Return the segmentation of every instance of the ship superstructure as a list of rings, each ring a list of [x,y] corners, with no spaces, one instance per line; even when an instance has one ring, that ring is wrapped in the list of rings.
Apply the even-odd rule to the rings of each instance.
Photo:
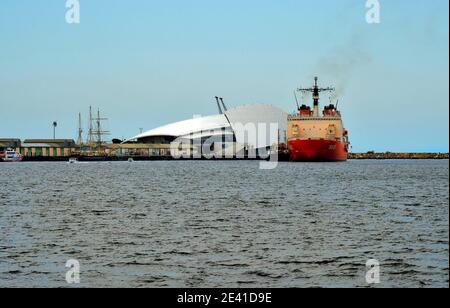
[[[314,86],[310,88],[302,88],[297,90],[303,93],[312,93],[313,103],[313,108],[306,105],[298,106],[298,114],[288,116],[288,145],[291,161],[347,161],[349,147],[348,132],[344,127],[341,115],[337,108],[334,104],[328,104],[320,113],[320,108],[319,101],[321,92],[333,92],[335,88],[320,88],[318,85],[318,79],[316,76]]]

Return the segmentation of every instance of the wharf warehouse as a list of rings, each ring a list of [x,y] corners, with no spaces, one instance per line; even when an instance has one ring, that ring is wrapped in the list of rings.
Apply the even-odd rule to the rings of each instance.
[[[68,139],[28,139],[23,141],[22,143],[20,139],[0,139],[0,153],[8,149],[12,149],[16,151],[25,157],[31,158],[36,157],[52,158],[59,157],[70,157],[76,149],[76,145],[74,140]]]
[[[74,140],[70,139],[27,139],[22,142],[19,153],[26,157],[70,157],[76,149],[76,145]]]
[[[268,105],[250,105],[237,107],[228,110],[224,104],[218,100],[219,114],[215,115],[195,118],[163,126],[143,133],[126,140],[121,146],[125,147],[135,145],[163,148],[170,149],[170,155],[176,157],[197,155],[202,156],[210,155],[216,157],[253,157],[267,155],[271,148],[277,144],[285,142],[287,127],[287,113],[275,107]],[[176,141],[181,141],[180,147],[170,147]],[[274,126],[277,130],[274,137],[272,132]]]

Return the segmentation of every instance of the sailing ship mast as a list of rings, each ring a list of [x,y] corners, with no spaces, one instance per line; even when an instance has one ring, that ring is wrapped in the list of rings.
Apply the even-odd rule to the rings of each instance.
[[[97,112],[97,116],[94,120],[96,124],[96,126],[95,130],[93,130],[92,134],[96,136],[96,140],[97,153],[103,153],[104,151],[104,142],[102,137],[110,134],[110,132],[102,129],[102,121],[105,121],[109,119],[105,118],[100,117],[100,112],[99,108]],[[93,140],[93,135],[92,138]]]
[[[82,134],[83,134],[82,122],[81,113],[79,113],[78,126],[78,137],[77,144],[78,144],[80,148],[80,152],[82,150],[83,142]]]
[[[94,138],[93,119],[92,112],[92,108],[90,105],[89,110],[89,121],[88,136],[88,140],[87,144],[89,148],[89,151],[90,155],[93,151],[94,143]]]

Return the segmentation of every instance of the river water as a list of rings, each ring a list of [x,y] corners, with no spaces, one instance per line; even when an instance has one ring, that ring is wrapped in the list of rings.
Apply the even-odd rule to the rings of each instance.
[[[246,161],[210,162],[202,161],[111,163],[34,163],[0,164],[0,287],[67,287],[65,261],[75,258],[80,264],[80,287],[366,287],[366,261],[376,258],[380,265],[380,287],[449,287],[449,161],[353,161],[335,164],[282,163],[274,170],[259,170],[259,163]]]

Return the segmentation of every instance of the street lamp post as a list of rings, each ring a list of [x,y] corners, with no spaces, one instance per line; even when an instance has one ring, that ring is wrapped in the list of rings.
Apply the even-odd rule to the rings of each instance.
[[[54,121],[53,124],[53,138],[55,141],[56,137],[56,129],[57,125],[58,125],[56,121]]]

